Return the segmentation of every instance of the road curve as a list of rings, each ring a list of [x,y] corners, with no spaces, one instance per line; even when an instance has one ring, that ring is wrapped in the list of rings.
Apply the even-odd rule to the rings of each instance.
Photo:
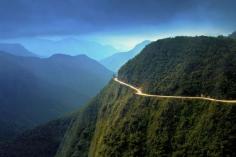
[[[236,105],[236,100],[223,100],[211,98],[205,97],[201,97],[185,96],[169,96],[159,95],[155,95],[144,93],[140,89],[129,84],[122,81],[117,78],[114,78],[114,81],[118,82],[120,84],[128,87],[134,90],[135,92],[136,90],[136,94],[141,96],[148,97],[164,98],[175,99],[183,99],[198,100],[205,100],[214,102],[229,103],[235,103]]]

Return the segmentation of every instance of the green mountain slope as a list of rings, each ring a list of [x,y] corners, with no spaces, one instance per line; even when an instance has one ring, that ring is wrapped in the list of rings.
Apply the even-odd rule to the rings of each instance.
[[[183,100],[161,99],[139,96],[134,94],[133,90],[119,84],[117,82],[111,81],[101,93],[83,109],[72,126],[67,132],[63,143],[57,153],[56,157],[81,157],[85,156],[94,157],[127,157],[182,156],[235,156],[236,128],[236,105],[212,102],[200,100]],[[149,91],[155,93],[163,92],[163,94],[183,95],[197,95],[202,93],[216,97],[230,98],[235,99],[234,91],[236,91],[235,76],[236,62],[234,62],[236,52],[235,49],[236,42],[230,39],[226,38],[194,37],[176,37],[178,38],[160,40],[149,45],[135,58],[127,63],[119,72],[119,78],[137,86],[141,86],[145,91]],[[202,80],[208,88],[198,85]],[[171,85],[179,85],[179,87],[172,88]],[[223,93],[222,89],[228,92]],[[201,86],[201,90],[197,89]],[[224,72],[217,75],[220,72]]]
[[[167,95],[183,95],[200,96],[201,94],[208,96],[219,98],[230,98],[228,99],[236,98],[236,63],[236,44],[232,39],[224,38],[202,37],[177,37],[173,39],[170,38],[158,41],[149,45],[136,57],[119,70],[119,75],[120,79],[140,87],[148,93]]]
[[[42,125],[30,130],[28,130],[23,133],[19,135],[14,139],[4,143],[0,143],[0,157],[53,157],[55,154],[64,136],[65,132],[70,124],[70,122],[74,120],[75,115],[71,115],[66,117],[65,117],[49,122],[46,124]]]

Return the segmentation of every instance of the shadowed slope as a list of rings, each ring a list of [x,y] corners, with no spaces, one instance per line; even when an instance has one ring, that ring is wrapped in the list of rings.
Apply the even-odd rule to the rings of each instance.
[[[0,139],[4,140],[15,135],[24,130],[56,118],[66,113],[74,110],[94,96],[108,81],[113,76],[111,72],[97,62],[83,55],[74,57],[63,55],[55,55],[49,58],[43,59],[32,57],[20,57],[11,55],[4,53],[0,53],[0,112]]]

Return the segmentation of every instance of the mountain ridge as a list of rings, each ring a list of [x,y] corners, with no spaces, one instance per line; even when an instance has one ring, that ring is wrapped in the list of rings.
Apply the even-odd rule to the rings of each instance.
[[[235,31],[228,36],[231,38],[236,39],[236,31]]]
[[[146,92],[153,94],[175,95],[198,96],[202,95],[220,98],[234,98],[236,97],[234,89],[236,84],[234,79],[236,75],[233,70],[235,66],[234,63],[236,59],[235,48],[235,41],[229,38],[225,38],[217,37],[219,38],[200,36],[198,37],[179,37],[163,39],[149,45],[144,49],[145,53],[141,53],[135,58],[129,62],[118,71],[120,79],[132,84],[137,85]],[[177,76],[179,77],[176,79],[171,79]],[[132,63],[137,61],[137,65]],[[146,70],[142,71],[144,67]],[[146,76],[148,77],[142,77],[142,75]],[[221,79],[225,77],[225,80]],[[193,71],[196,73],[191,73]],[[212,78],[214,80],[213,84]]]
[[[12,54],[18,56],[32,57],[36,57],[36,54],[32,53],[34,52],[31,52],[24,47],[20,44],[16,43],[0,43],[0,51],[4,51],[4,52]]]
[[[236,154],[234,147],[236,126],[234,124],[236,121],[235,114],[236,109],[235,105],[199,100],[174,100],[164,99],[160,100],[152,97],[143,97],[135,94],[133,90],[111,80],[108,85],[83,109],[72,126],[68,130],[62,143],[57,153],[56,157],[70,157],[74,156],[87,157],[85,156],[94,157],[127,156],[131,157],[170,156],[235,156]],[[220,65],[215,66],[214,62],[208,62],[212,68],[208,69],[211,73],[218,72],[218,68],[222,66],[221,64],[222,60],[234,67],[236,66],[234,59],[236,45],[235,41],[228,38],[198,37],[177,37],[157,41],[150,44],[137,56],[124,65],[119,72],[118,77],[131,84],[142,87],[145,91],[149,91],[153,87],[146,83],[151,80],[158,80],[158,77],[163,77],[172,76],[172,78],[184,83],[189,80],[180,80],[176,79],[187,73],[191,76],[196,73],[208,76],[208,71],[203,68],[194,68],[195,63],[206,62],[200,58],[218,61],[216,58],[221,57]],[[180,61],[176,54],[180,54],[188,52],[186,57],[189,57],[187,62],[178,62],[178,75],[173,75],[168,70],[171,65],[176,65],[174,61]],[[234,68],[229,68],[227,73],[223,73],[218,79],[210,79],[214,85],[223,80],[235,80]],[[228,86],[221,82],[217,88],[232,88],[231,92],[235,91],[236,87],[234,81]],[[191,77],[192,81],[201,81],[200,77]],[[165,82],[163,82],[157,87],[166,88]],[[153,72],[156,79],[150,79],[148,73],[152,76]],[[175,90],[167,88],[168,92],[176,93]],[[216,94],[221,94],[221,90],[215,90]],[[162,67],[164,71],[155,71]],[[191,89],[182,86],[183,90],[185,88],[191,91]],[[232,94],[227,92],[224,97]],[[204,50],[207,45],[208,51]],[[198,87],[192,86],[193,90]],[[166,55],[171,58],[166,59]],[[227,74],[232,72],[232,76]],[[234,58],[229,61],[228,58]],[[149,64],[146,64],[147,60]],[[209,75],[211,77],[215,75]]]
[[[109,69],[115,72],[117,72],[120,67],[126,62],[130,59],[132,59],[136,55],[147,45],[152,41],[146,40],[138,44],[133,48],[130,50],[126,52],[120,52],[116,53],[111,56],[101,60],[100,62]]]
[[[8,43],[15,42],[19,43],[25,46],[26,48],[35,53],[39,56],[44,57],[48,57],[52,55],[57,53],[61,53],[69,55],[72,55],[85,54],[91,58],[98,60],[113,54],[114,53],[118,51],[113,47],[109,45],[104,45],[97,42],[89,41],[81,39],[73,38],[67,38],[59,40],[53,40],[38,38],[29,38],[31,39],[27,39],[8,41]]]
[[[0,113],[0,120],[2,125],[0,131],[0,140],[6,140],[25,130],[61,116],[67,112],[70,112],[79,107],[99,92],[111,77],[112,73],[96,61],[84,56],[70,57],[64,56],[49,58],[26,57],[16,56],[2,52],[0,55],[0,102],[1,106]]]

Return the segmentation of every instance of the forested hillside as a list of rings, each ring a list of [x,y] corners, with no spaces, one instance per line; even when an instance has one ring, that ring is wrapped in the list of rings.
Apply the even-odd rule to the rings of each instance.
[[[38,126],[36,128],[28,130],[17,136],[16,138],[3,143],[0,143],[0,157],[52,157],[55,155],[58,148],[61,142],[68,127],[74,119],[74,118],[76,114],[72,114],[74,115],[69,115],[56,120],[51,121],[46,124]]]
[[[67,132],[64,140],[56,156],[61,157],[127,157],[182,156],[235,156],[236,128],[236,105],[212,102],[201,100],[183,100],[161,99],[139,96],[134,94],[134,91],[113,81],[111,81],[104,90],[83,109],[72,126]],[[236,99],[235,93],[236,89],[235,77],[236,61],[235,63],[236,48],[236,42],[230,38],[196,37],[177,37],[157,41],[149,45],[136,57],[125,65],[119,72],[119,78],[130,83],[143,88],[143,90],[153,93],[179,95],[198,95],[202,93],[209,96],[230,99]]]
[[[218,98],[227,98],[229,99],[236,98],[236,56],[236,44],[234,40],[228,38],[220,37],[219,38],[207,37],[201,36],[203,37],[177,37],[173,39],[169,38],[169,39],[160,40],[147,46],[139,55],[129,62],[124,67],[120,69],[119,74],[120,79],[140,87],[145,91],[149,93],[168,95],[185,95],[198,96],[203,95]]]

